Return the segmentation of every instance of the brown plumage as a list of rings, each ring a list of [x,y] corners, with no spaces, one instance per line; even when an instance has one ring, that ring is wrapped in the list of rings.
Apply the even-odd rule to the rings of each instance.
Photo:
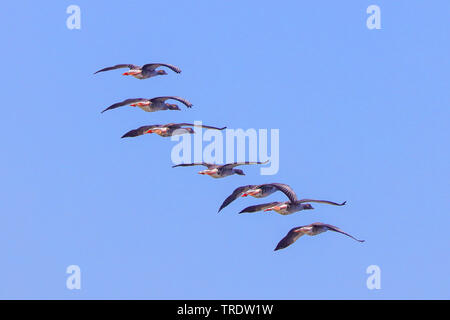
[[[122,138],[130,137],[134,137],[142,135],[149,133],[155,133],[163,137],[169,137],[174,135],[178,135],[187,133],[191,134],[195,133],[193,129],[188,127],[191,126],[205,128],[210,129],[223,130],[227,127],[219,128],[210,126],[193,124],[187,123],[170,123],[163,125],[158,124],[156,125],[152,125],[142,126],[136,129],[130,131],[124,134]]]
[[[244,165],[265,164],[269,162],[267,161],[265,162],[239,162],[224,164],[222,165],[206,163],[205,162],[197,163],[182,164],[174,165],[173,167],[195,166],[200,165],[205,166],[209,169],[198,172],[199,174],[208,175],[213,178],[221,178],[235,174],[242,175],[246,175],[243,171],[239,169],[235,169],[236,166]]]
[[[296,227],[290,230],[286,236],[278,243],[274,251],[282,249],[287,247],[294,243],[297,239],[304,235],[314,236],[327,231],[332,231],[340,233],[345,235],[359,242],[363,242],[366,240],[360,240],[345,232],[338,228],[338,227],[320,222],[316,222],[311,224],[303,226]]]
[[[157,97],[149,99],[143,98],[135,98],[127,99],[123,101],[116,103],[103,110],[102,113],[106,111],[128,105],[141,108],[144,111],[148,112],[152,112],[164,110],[181,110],[176,104],[172,104],[166,103],[166,101],[172,99],[180,102],[184,104],[187,108],[190,108],[194,105],[185,99],[179,97],[173,96],[164,96],[162,97]]]
[[[346,204],[346,200],[342,203],[338,203],[326,200],[308,199],[304,199],[298,200],[297,196],[293,190],[289,185],[283,184],[270,184],[275,188],[281,191],[288,197],[289,201],[279,202],[273,202],[250,206],[240,211],[239,213],[249,213],[261,211],[274,211],[278,213],[284,215],[288,215],[302,210],[315,209],[308,203],[320,203],[333,205],[338,206],[342,206]]]
[[[130,64],[120,64],[113,66],[104,68],[97,71],[93,74],[123,68],[127,68],[131,69],[127,72],[123,73],[123,75],[130,75],[138,79],[145,79],[160,75],[167,75],[167,72],[164,70],[157,70],[158,67],[166,67],[177,73],[181,73],[181,69],[173,65],[162,63],[151,63],[141,66]]]

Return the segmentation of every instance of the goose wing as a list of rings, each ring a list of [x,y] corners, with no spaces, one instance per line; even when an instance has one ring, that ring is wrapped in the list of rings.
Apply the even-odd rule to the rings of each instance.
[[[325,226],[328,230],[340,233],[345,235],[359,242],[365,242],[365,240],[361,240],[356,238],[349,234],[350,233],[345,232],[337,227],[329,224],[319,223],[314,223],[311,225],[314,225]]]
[[[264,162],[239,162],[231,163],[223,165],[223,167],[232,168],[237,167],[235,166],[246,165],[250,165],[261,164],[265,164],[269,162],[269,160],[268,160]]]
[[[346,201],[342,202],[343,203],[338,203],[326,200],[307,199],[306,199],[296,200],[297,203],[309,203],[307,202],[319,203],[328,204],[338,206],[342,206],[346,204]]]
[[[137,102],[148,101],[147,99],[143,98],[130,98],[132,99],[127,99],[123,101],[116,103],[108,107],[101,112],[102,113],[108,110],[114,109],[119,107],[131,104]]]
[[[179,124],[175,124],[180,127],[183,126],[189,126],[205,128],[209,129],[222,130],[226,129],[228,127],[224,127],[220,128],[211,126],[204,125],[200,125],[188,123],[177,123]]]
[[[96,74],[100,72],[108,71],[117,69],[122,68],[136,69],[140,69],[140,67],[132,64],[120,64],[113,66],[104,68],[97,71],[93,74]]]
[[[255,205],[247,207],[240,211],[239,213],[247,213],[245,212],[251,213],[261,211],[269,208],[282,203],[283,202],[270,202],[272,203],[267,203],[263,204]]]
[[[247,191],[257,186],[254,185],[245,185],[247,186],[242,186],[235,189],[232,194],[227,197],[224,201],[220,207],[218,211],[219,212]]]
[[[304,233],[300,231],[303,226],[299,226],[301,227],[296,227],[290,230],[284,238],[279,241],[279,242],[274,250],[275,251],[286,248],[287,247],[294,243],[297,239],[304,235]]]
[[[161,125],[149,125],[145,126],[142,126],[136,129],[130,131],[124,134],[121,138],[132,137],[134,137],[142,135],[147,131],[149,130],[157,127],[161,127]]]
[[[148,71],[152,71],[161,66],[167,67],[168,68],[177,73],[181,73],[181,69],[173,65],[161,63],[149,63],[151,64],[146,64],[141,68],[144,70]]]
[[[270,183],[272,184],[267,184],[268,186],[272,186],[274,187],[285,194],[291,202],[296,202],[298,199],[296,194],[292,188],[288,185],[280,183]]]
[[[179,164],[172,166],[172,168],[179,167],[192,166],[196,166],[200,165],[205,166],[209,169],[215,168],[219,166],[218,165],[202,162],[200,163],[193,163],[183,164]]]
[[[155,101],[165,102],[165,101],[170,99],[178,101],[184,104],[186,107],[190,108],[194,105],[185,99],[179,97],[173,96],[165,96],[163,97],[157,97],[150,99],[152,102]]]

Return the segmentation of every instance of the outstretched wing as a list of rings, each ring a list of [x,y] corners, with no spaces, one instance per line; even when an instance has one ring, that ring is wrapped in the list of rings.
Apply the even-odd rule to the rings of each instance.
[[[304,235],[304,233],[300,231],[299,233],[299,230],[304,226],[299,226],[301,227],[296,227],[290,230],[284,238],[280,240],[275,249],[273,250],[276,251],[285,248],[289,246],[294,243],[297,239]]]
[[[152,71],[161,66],[167,67],[168,68],[177,73],[181,73],[181,69],[173,65],[161,63],[149,63],[151,64],[146,64],[141,68],[144,70],[148,71]]]
[[[172,168],[179,167],[192,166],[196,166],[200,165],[208,167],[208,169],[210,169],[218,166],[216,165],[203,162],[201,163],[194,163],[184,164],[180,164],[172,166]]]
[[[186,100],[182,98],[174,96],[165,96],[163,97],[157,97],[150,99],[152,102],[155,101],[165,102],[167,100],[172,99],[180,102],[187,106],[186,107],[190,108],[194,105],[193,104]]]
[[[247,191],[257,186],[253,185],[245,185],[247,186],[242,186],[235,189],[231,195],[227,197],[220,207],[218,211],[219,212],[224,208],[243,194]]]
[[[160,127],[162,126],[160,125],[150,125],[146,126],[142,126],[136,129],[130,131],[124,134],[121,138],[130,137],[134,137],[142,135],[147,131],[153,128]]]
[[[340,229],[337,227],[332,225],[321,223],[314,223],[311,225],[321,225],[327,227],[328,230],[340,233],[345,235],[359,242],[365,242],[365,240],[356,239],[356,238]]]
[[[101,113],[105,112],[105,111],[117,108],[123,106],[131,104],[137,102],[147,101],[147,99],[143,98],[130,98],[132,99],[127,99],[121,102],[116,103],[103,110]]]
[[[224,127],[220,128],[211,126],[204,125],[200,125],[188,123],[177,123],[179,124],[174,124],[172,125],[176,125],[180,127],[183,126],[189,126],[205,128],[210,129],[223,130],[227,128],[228,127]]]
[[[261,211],[272,207],[281,203],[282,202],[272,202],[270,203],[260,204],[258,205],[250,206],[240,211],[239,213],[247,213],[245,212],[251,213]]]
[[[285,194],[291,202],[295,202],[298,200],[297,196],[293,190],[289,185],[278,183],[270,183],[272,184],[267,184],[268,186],[272,186],[274,187]]]
[[[117,69],[121,68],[138,69],[141,67],[131,64],[119,64],[111,67],[107,67],[97,71],[93,74],[96,74],[100,72],[108,71]]]
[[[244,165],[250,165],[261,164],[265,164],[269,162],[269,160],[268,160],[264,162],[238,162],[226,164],[222,167],[233,168],[237,166]]]
[[[330,201],[324,200],[306,199],[296,200],[297,203],[306,203],[310,202],[319,203],[328,204],[338,206],[342,206],[346,204],[346,201],[342,202],[343,203],[338,203]]]

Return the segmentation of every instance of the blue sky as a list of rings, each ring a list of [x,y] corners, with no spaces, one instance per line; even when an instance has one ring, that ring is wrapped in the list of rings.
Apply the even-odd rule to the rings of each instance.
[[[1,83],[3,104],[0,131],[3,138],[0,162],[0,240],[3,259],[0,268],[0,298],[124,299],[417,299],[450,299],[449,211],[450,110],[448,1],[247,1],[74,1],[43,2],[11,1],[1,3],[0,32],[4,45],[0,55],[5,64]],[[196,174],[197,168],[171,168],[172,141],[151,135],[132,139],[120,139],[121,134],[142,124],[195,121],[232,128],[280,128],[280,170],[276,176],[259,176],[259,167],[245,167],[246,175],[217,180]],[[290,184],[299,196],[349,202],[345,207],[315,205],[316,209],[287,216],[272,214],[236,214],[243,207],[262,202],[257,199],[239,199],[217,215],[221,202],[238,185],[278,182]],[[127,107],[101,114],[100,110],[124,98],[178,95],[195,104],[191,111],[147,113]],[[141,81],[124,77],[114,71],[93,76],[97,69],[119,63],[144,64],[150,62],[167,62],[179,66],[184,72]],[[316,237],[303,237],[286,250],[272,250],[290,228],[317,221],[333,224],[366,241],[363,245],[331,231]],[[81,290],[66,289],[66,267],[75,264],[81,267]],[[381,269],[381,290],[370,290],[366,286],[366,267],[377,264]],[[81,30],[68,30],[66,8],[73,3],[81,7]],[[368,30],[366,8],[373,3],[381,7],[381,30]],[[280,193],[263,200],[275,201],[285,199]]]

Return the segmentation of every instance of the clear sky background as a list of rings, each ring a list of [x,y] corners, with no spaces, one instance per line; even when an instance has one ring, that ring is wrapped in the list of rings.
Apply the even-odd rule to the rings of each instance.
[[[175,1],[75,1],[3,1],[0,10],[1,59],[3,63],[0,176],[0,246],[3,259],[0,265],[0,298],[86,299],[109,298],[166,299],[335,299],[450,298],[449,173],[450,154],[449,1]],[[124,132],[145,124],[195,121],[232,128],[280,128],[280,170],[276,176],[260,176],[258,167],[245,167],[246,175],[216,180],[196,174],[198,168],[171,168],[170,152],[175,142],[152,135],[131,139],[119,139]],[[290,184],[299,196],[349,202],[344,208],[316,204],[314,210],[283,216],[276,214],[236,214],[247,205],[285,199],[280,192],[264,199],[239,199],[217,215],[219,204],[239,185],[278,182]],[[148,113],[128,107],[100,114],[106,106],[126,98],[177,95],[190,100],[195,106],[189,110]],[[179,66],[184,72],[142,81],[122,76],[119,70],[93,76],[95,70],[119,63],[145,64],[151,62],[166,62]],[[361,244],[332,231],[315,237],[303,237],[286,250],[272,251],[279,240],[293,227],[318,221],[333,224],[367,242]],[[74,264],[81,267],[81,290],[66,289],[66,267]],[[73,3],[81,7],[81,30],[68,30],[66,8]],[[381,30],[368,30],[366,8],[373,3],[381,7]],[[368,290],[366,269],[370,264],[381,267],[381,290]]]

